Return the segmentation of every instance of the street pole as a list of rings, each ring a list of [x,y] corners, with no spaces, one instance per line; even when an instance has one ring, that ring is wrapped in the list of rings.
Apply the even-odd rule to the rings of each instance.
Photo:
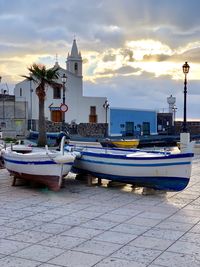
[[[30,79],[30,130],[32,130],[32,91],[33,93],[32,84],[32,79]]]
[[[66,89],[65,85],[67,81],[67,76],[66,78],[65,72],[62,77],[63,89],[63,103],[61,104],[65,105],[65,95]],[[62,121],[62,130],[64,133],[65,125],[65,112],[63,112]]]
[[[183,70],[184,75],[185,73],[184,86],[184,109],[183,124],[183,132],[186,133],[187,133],[187,75],[189,72],[190,67],[186,61],[185,64],[182,66]]]
[[[187,79],[186,75],[188,74],[185,74],[184,87],[184,111],[183,126],[183,132],[187,132],[187,120],[186,122],[187,118],[187,113],[186,109],[187,101]]]
[[[109,136],[108,135],[108,114],[109,104],[107,99],[106,98],[104,105],[103,103],[103,107],[105,110],[105,120],[106,126],[105,137]]]
[[[182,153],[184,153],[188,152],[188,149],[190,141],[190,133],[188,132],[187,123],[187,89],[187,75],[189,72],[190,67],[186,61],[185,63],[182,67],[184,75],[185,75],[184,80],[184,109],[183,122],[183,126],[182,131],[180,135],[180,148]]]

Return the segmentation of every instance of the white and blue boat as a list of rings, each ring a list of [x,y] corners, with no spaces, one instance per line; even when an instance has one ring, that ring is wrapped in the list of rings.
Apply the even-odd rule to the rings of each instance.
[[[2,150],[2,154],[4,161],[5,167],[15,179],[20,178],[26,180],[38,182],[44,184],[49,187],[49,189],[56,191],[60,189],[62,182],[63,177],[67,175],[71,169],[76,156],[75,153],[71,152],[64,151],[65,136],[63,137],[61,143],[61,151],[53,150],[49,150],[48,147],[44,148],[40,148],[27,146],[23,145],[14,145]]]
[[[132,184],[136,186],[151,188],[158,190],[175,191],[179,191],[184,189],[188,185],[191,173],[193,153],[182,153],[174,154],[163,152],[151,151],[131,150],[93,147],[88,147],[82,148],[78,147],[74,149],[80,152],[81,156],[75,159],[73,169],[74,173],[90,174],[95,177]]]

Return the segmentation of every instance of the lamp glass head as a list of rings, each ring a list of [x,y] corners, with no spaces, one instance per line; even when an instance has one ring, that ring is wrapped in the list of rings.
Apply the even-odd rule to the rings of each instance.
[[[184,74],[188,74],[189,72],[190,67],[186,61],[185,63],[182,67],[183,71]]]
[[[61,78],[63,83],[66,83],[67,82],[67,78],[65,74],[63,74],[62,78]]]

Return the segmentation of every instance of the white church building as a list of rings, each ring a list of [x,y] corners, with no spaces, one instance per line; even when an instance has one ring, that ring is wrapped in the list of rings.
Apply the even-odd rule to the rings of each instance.
[[[81,55],[77,47],[76,40],[73,40],[71,52],[68,56],[66,62],[66,69],[61,68],[57,62],[55,63],[55,67],[59,67],[59,78],[58,83],[62,84],[62,78],[64,73],[67,78],[65,86],[65,103],[69,109],[65,113],[65,122],[68,123],[105,123],[106,121],[106,111],[103,106],[106,100],[106,97],[89,97],[83,96],[83,80],[82,69],[83,61]],[[37,85],[32,82],[26,79],[16,85],[14,89],[14,94],[16,98],[16,101],[24,101],[28,102],[28,120],[38,120],[38,112],[39,108],[38,103],[38,98],[35,91]],[[55,122],[61,122],[63,117],[63,112],[59,109],[63,101],[63,87],[56,88],[48,87],[46,91],[45,110],[45,116],[47,120]]]

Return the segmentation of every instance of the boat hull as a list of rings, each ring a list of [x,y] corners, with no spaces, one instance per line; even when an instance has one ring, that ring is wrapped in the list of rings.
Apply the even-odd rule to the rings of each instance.
[[[57,190],[58,192],[61,186],[62,181],[60,177],[59,176],[45,175],[36,175],[27,173],[19,172],[21,173],[11,170],[8,169],[9,173],[15,177],[13,178],[17,178],[32,182],[34,182],[45,185],[51,190],[56,192]]]
[[[50,158],[45,152],[39,153],[21,154],[10,151],[6,151],[3,156],[6,169],[16,178],[20,178],[25,180],[38,182],[47,186],[52,190],[57,191],[60,189],[62,178],[68,174],[71,169],[73,162],[72,157],[69,157],[69,161],[65,163],[59,164],[55,162],[57,154],[55,153],[50,154]]]
[[[191,173],[191,163],[193,155],[192,153],[162,156],[146,157],[134,157],[134,152],[132,156],[128,157],[125,155],[113,155],[108,152],[104,153],[82,152],[81,158],[77,158],[74,163],[73,170],[78,173],[88,173],[96,177],[100,178],[104,178],[110,180],[133,184],[137,186],[153,188],[153,189],[171,191],[179,191],[184,189],[188,185]]]

